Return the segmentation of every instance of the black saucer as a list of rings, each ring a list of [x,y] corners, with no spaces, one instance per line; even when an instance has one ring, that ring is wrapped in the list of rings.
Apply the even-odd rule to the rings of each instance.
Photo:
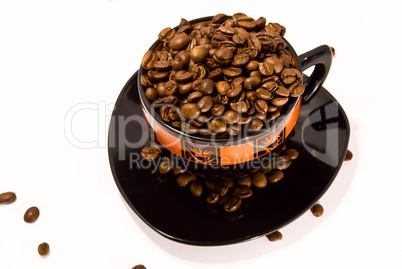
[[[239,210],[233,213],[225,213],[220,206],[207,204],[203,198],[194,198],[188,190],[177,186],[173,178],[159,176],[151,171],[154,167],[138,168],[136,163],[141,162],[137,157],[143,146],[150,145],[152,132],[148,130],[141,109],[137,88],[137,71],[125,85],[116,102],[109,130],[109,159],[113,175],[118,188],[128,204],[141,219],[157,232],[170,239],[183,243],[194,245],[223,245],[236,243],[262,236],[283,227],[303,214],[322,196],[332,183],[340,168],[347,150],[350,132],[349,122],[345,113],[340,105],[328,91],[322,88],[310,102],[302,105],[299,118],[292,136],[287,143],[288,148],[296,148],[301,155],[285,172],[285,179],[256,192],[252,197],[245,200]],[[141,147],[132,147],[135,142],[141,142]],[[148,164],[143,160],[141,164]],[[124,121],[126,126],[121,127]]]

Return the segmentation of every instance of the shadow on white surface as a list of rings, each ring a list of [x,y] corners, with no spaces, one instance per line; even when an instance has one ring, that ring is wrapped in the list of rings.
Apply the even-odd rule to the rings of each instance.
[[[353,130],[356,126],[351,121],[351,134],[349,143],[349,147],[355,156],[352,161],[343,163],[337,177],[320,201],[324,207],[325,211],[324,215],[319,218],[314,217],[309,211],[288,225],[280,229],[284,237],[280,242],[269,242],[265,236],[248,241],[231,245],[221,246],[195,246],[179,243],[166,238],[155,231],[142,221],[129,206],[121,196],[121,198],[127,210],[134,220],[145,234],[150,238],[155,245],[163,251],[179,259],[190,262],[209,264],[219,264],[241,262],[245,262],[248,260],[257,259],[271,255],[276,252],[282,250],[290,245],[299,241],[315,229],[332,214],[347,194],[357,170],[358,159],[355,157],[359,155],[357,138],[353,134]]]

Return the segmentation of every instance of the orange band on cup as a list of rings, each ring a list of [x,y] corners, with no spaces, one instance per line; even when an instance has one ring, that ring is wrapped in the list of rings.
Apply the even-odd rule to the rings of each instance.
[[[299,100],[296,106],[284,123],[279,124],[273,131],[258,138],[253,140],[251,139],[248,141],[241,144],[220,147],[213,145],[207,145],[196,143],[186,140],[183,135],[183,139],[176,137],[168,132],[162,127],[146,113],[144,113],[151,126],[155,132],[156,140],[167,149],[177,155],[189,161],[201,164],[214,166],[221,165],[227,166],[247,162],[252,160],[255,158],[259,158],[267,154],[273,150],[283,142],[288,137],[295,126],[300,112],[301,101]]]

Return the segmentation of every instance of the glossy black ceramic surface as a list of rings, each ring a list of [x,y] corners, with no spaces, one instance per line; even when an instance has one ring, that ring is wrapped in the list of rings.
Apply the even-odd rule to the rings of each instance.
[[[155,231],[168,238],[186,244],[211,246],[237,243],[265,235],[282,227],[293,221],[309,209],[327,190],[335,178],[343,162],[347,149],[350,132],[349,122],[343,109],[330,93],[323,88],[316,92],[314,97],[307,103],[302,105],[299,118],[293,133],[287,143],[288,148],[296,148],[300,155],[285,172],[285,178],[279,182],[255,191],[252,197],[244,200],[240,209],[233,213],[226,213],[220,206],[206,204],[204,196],[195,199],[187,189],[177,186],[174,178],[150,172],[156,167],[141,168],[136,164],[142,161],[137,158],[142,148],[133,145],[138,142],[144,146],[150,145],[152,133],[147,127],[142,112],[137,89],[137,74],[136,72],[126,84],[116,102],[109,130],[109,158],[112,172],[116,183],[123,197],[136,214]],[[143,160],[142,164],[148,164]]]

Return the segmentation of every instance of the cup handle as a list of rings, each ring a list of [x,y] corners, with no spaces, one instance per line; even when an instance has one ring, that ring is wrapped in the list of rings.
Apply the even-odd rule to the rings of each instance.
[[[309,78],[304,81],[305,89],[302,99],[302,103],[308,103],[314,96],[318,91],[324,82],[329,72],[331,66],[332,60],[332,52],[329,46],[325,45],[322,45],[305,53],[300,55],[299,58],[301,63],[301,67],[302,71],[303,71],[312,66],[315,66],[313,71]]]

